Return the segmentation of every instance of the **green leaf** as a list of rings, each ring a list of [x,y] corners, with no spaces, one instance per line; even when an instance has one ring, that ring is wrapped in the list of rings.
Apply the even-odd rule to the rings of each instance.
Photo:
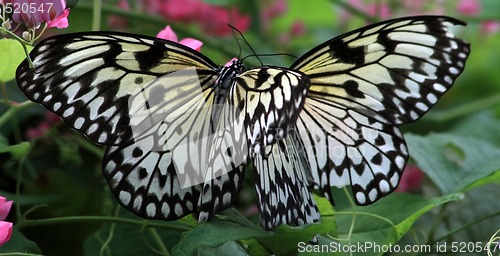
[[[18,65],[26,58],[22,45],[17,41],[13,39],[3,38],[5,39],[0,39],[0,67],[2,67],[0,70],[0,82],[6,82],[14,79],[16,70]],[[29,51],[33,48],[28,46],[27,46]]]
[[[329,238],[324,236],[320,236],[319,245],[334,245],[335,248],[345,245],[349,246],[361,244],[364,246],[380,246],[392,244],[396,244],[411,227],[420,216],[437,206],[447,203],[447,202],[460,200],[463,196],[458,193],[436,198],[427,199],[421,196],[402,193],[394,193],[381,199],[375,204],[364,206],[358,206],[341,209],[337,209],[336,215],[337,225],[337,233],[333,235],[334,239]],[[362,255],[383,255],[372,249],[367,249],[366,254]],[[336,198],[342,200],[345,198]]]
[[[29,151],[31,146],[29,142],[22,142],[18,144],[7,146],[3,141],[1,142],[0,143],[0,153],[10,153],[14,158],[18,159],[23,156],[27,154]]]
[[[491,167],[494,168],[498,168],[497,171],[490,175],[483,178],[477,180],[471,184],[467,186],[462,189],[463,191],[467,191],[473,188],[481,186],[492,183],[499,183],[500,185],[500,168],[498,164],[497,163],[489,163],[492,164],[497,164],[497,165]],[[483,168],[482,165],[481,168]]]
[[[492,111],[485,111],[471,115],[459,120],[450,131],[453,134],[485,141],[500,146],[500,134],[498,131],[498,127],[500,127],[500,120],[494,117]]]
[[[471,188],[471,184],[491,175],[500,169],[500,149],[485,141],[448,134],[433,134],[426,136],[421,136],[409,134],[406,137],[410,154],[417,164],[437,186],[443,194],[447,194],[464,191]],[[489,178],[488,181],[493,181]]]
[[[275,255],[287,255],[297,251],[299,243],[306,244],[318,234],[327,234],[335,232],[336,226],[335,218],[333,216],[323,215],[321,222],[297,227],[293,227],[285,225],[281,225],[274,230],[275,235],[261,239],[263,238],[257,240]],[[325,200],[318,200],[320,197],[315,197],[319,206],[326,202],[331,205],[326,198],[321,198]]]
[[[229,241],[220,246],[216,248],[214,248],[204,245],[200,246],[198,255],[201,256],[211,256],[215,255],[222,256],[245,256],[249,254],[247,253],[246,253],[245,249],[240,246],[237,242],[233,241]]]
[[[243,239],[247,239],[259,237],[267,237],[272,235],[272,232],[268,232],[261,229],[251,228],[227,221],[212,221],[202,224],[185,233],[179,243],[174,248],[172,252],[173,255],[194,255],[203,250],[200,249],[206,246],[211,247],[217,247],[229,241],[233,241]]]
[[[37,245],[32,241],[26,238],[26,237],[14,226],[10,240],[2,246],[0,246],[0,254],[3,253],[11,253],[10,255],[14,255],[13,253],[19,252],[19,255],[24,255],[27,253],[40,254],[41,252]]]
[[[142,228],[138,226],[131,225],[117,224],[116,225],[106,224],[100,229],[86,238],[84,244],[84,255],[92,256],[96,255],[158,255],[159,246],[158,243],[163,243],[166,248],[169,249],[173,247],[180,239],[182,232],[177,230],[169,230],[161,228],[155,228],[151,230],[153,228]],[[128,212],[123,211],[119,216],[123,217],[138,219]],[[157,233],[160,239],[159,241],[154,239],[153,233]]]
[[[0,195],[11,200],[17,199],[15,203],[21,206],[32,206],[38,204],[45,204],[57,201],[58,200],[63,197],[59,194],[45,194],[31,195],[21,194],[17,197],[15,193],[13,193],[0,189]]]
[[[241,1],[239,0],[204,0],[203,2],[213,5],[222,6],[229,6],[239,4],[237,3]]]
[[[289,0],[287,4],[287,10],[284,14],[274,18],[273,23],[274,29],[283,32],[288,31],[295,22],[303,22],[306,28],[313,28],[327,25],[330,29],[335,21],[335,14],[331,12],[332,8],[331,1],[325,0],[316,0],[313,5],[309,1],[297,0]],[[321,37],[319,41],[332,38],[337,35],[332,31],[327,31],[330,33],[322,33],[317,35],[317,37]],[[315,14],[313,15],[305,15],[307,14]]]

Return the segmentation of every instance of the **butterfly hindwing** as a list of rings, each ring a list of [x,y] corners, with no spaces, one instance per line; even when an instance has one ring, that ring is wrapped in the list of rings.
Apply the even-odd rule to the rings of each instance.
[[[316,222],[320,220],[320,215],[309,185],[309,174],[307,171],[307,164],[298,151],[299,147],[295,132],[290,132],[285,138],[272,145],[266,147],[263,151],[264,154],[259,154],[255,157],[254,162],[255,168],[254,173],[255,185],[259,201],[259,209],[261,226],[267,229],[271,229],[281,224],[296,225],[302,225]]]
[[[286,137],[289,130],[294,128],[294,124],[304,103],[310,83],[309,78],[300,71],[295,71],[277,67],[260,67],[248,70],[235,78],[235,85],[230,96],[231,102],[228,104],[238,104],[241,112],[244,116],[244,128],[248,139],[248,143],[254,153],[258,154],[262,148],[273,144],[277,141]]]
[[[304,72],[311,79],[311,86],[298,122],[298,131],[305,147],[302,151],[307,155],[315,185],[322,188],[328,196],[330,186],[342,187],[346,185],[352,185],[357,203],[362,205],[371,203],[394,190],[398,183],[408,156],[407,149],[402,135],[397,126],[418,119],[434,105],[442,94],[449,89],[454,81],[463,70],[469,50],[468,43],[454,37],[448,26],[463,25],[460,21],[445,17],[422,16],[396,19],[370,25],[335,38],[320,45],[299,58],[290,68]]]
[[[209,219],[214,213],[226,208],[231,204],[235,194],[227,192],[232,191],[239,191],[239,183],[242,177],[242,166],[257,155],[266,154],[262,151],[267,145],[272,145],[287,137],[288,132],[293,128],[299,112],[303,105],[309,84],[309,80],[304,74],[278,67],[260,67],[247,70],[235,76],[234,83],[229,91],[228,96],[219,116],[218,125],[215,131],[209,158],[210,160],[199,204],[202,208],[199,220]],[[218,187],[225,187],[222,193],[211,189],[216,183]],[[305,169],[296,169],[301,175],[305,175]],[[233,179],[224,179],[225,175],[231,175]],[[268,190],[267,193],[279,193],[279,191]],[[213,192],[219,194],[218,199],[214,197]],[[288,167],[286,171],[291,171],[292,167]],[[288,187],[288,183],[281,185]],[[258,169],[263,166],[259,164]]]

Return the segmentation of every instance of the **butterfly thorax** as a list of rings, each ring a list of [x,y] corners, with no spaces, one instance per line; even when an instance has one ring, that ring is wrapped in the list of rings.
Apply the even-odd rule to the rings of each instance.
[[[220,74],[215,84],[217,94],[223,94],[227,93],[227,91],[232,85],[234,81],[235,77],[243,71],[243,64],[240,60],[236,59],[234,59],[226,64],[226,65],[221,67],[219,73]]]
[[[229,91],[231,87],[234,83],[235,79],[243,70],[243,64],[239,59],[234,59],[225,65],[220,67],[219,72],[218,70],[219,76],[215,82],[214,89],[215,96],[214,101],[214,105],[215,109],[212,113],[212,120],[218,120],[220,113],[220,111],[224,105]]]

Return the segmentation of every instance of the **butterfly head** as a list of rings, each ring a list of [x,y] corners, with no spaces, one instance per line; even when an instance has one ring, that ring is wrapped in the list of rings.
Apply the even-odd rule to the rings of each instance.
[[[224,90],[230,88],[234,81],[235,77],[243,71],[244,67],[242,61],[236,58],[233,58],[233,59],[220,68],[220,72],[219,73],[220,75],[216,83],[217,88]]]

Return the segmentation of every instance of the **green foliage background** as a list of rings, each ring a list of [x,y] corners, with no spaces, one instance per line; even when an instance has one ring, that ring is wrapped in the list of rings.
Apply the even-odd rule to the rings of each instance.
[[[3,58],[10,52],[22,53],[22,48],[11,50],[16,45],[0,39],[0,77],[3,101],[0,105],[0,195],[16,202],[8,219],[16,224],[12,240],[0,248],[0,255],[13,252],[49,255],[116,255],[288,255],[305,254],[298,245],[302,242],[306,244],[317,234],[319,245],[330,246],[333,242],[348,245],[369,241],[382,245],[432,245],[447,243],[451,253],[451,242],[481,243],[484,251],[490,238],[500,227],[500,80],[500,32],[486,34],[481,29],[481,23],[487,20],[500,20],[500,2],[493,0],[483,0],[481,13],[474,16],[464,16],[454,11],[452,4],[446,8],[445,14],[466,21],[469,25],[456,33],[470,42],[472,50],[465,70],[453,87],[423,119],[403,127],[413,162],[427,174],[422,189],[418,194],[394,193],[369,206],[363,207],[354,206],[348,189],[333,191],[337,205],[333,208],[324,198],[316,197],[324,219],[321,223],[295,228],[282,226],[273,231],[263,231],[258,224],[258,216],[242,214],[257,201],[251,177],[246,180],[238,203],[212,221],[198,225],[190,215],[177,222],[146,221],[130,214],[116,203],[101,173],[103,150],[63,124],[53,127],[42,137],[29,141],[23,136],[27,128],[36,126],[44,117],[45,110],[40,106],[30,103],[18,89],[7,69],[16,68],[20,59]],[[298,56],[314,46],[334,36],[366,24],[366,14],[354,12],[348,22],[341,20],[339,12],[352,8],[345,1],[321,0],[311,1],[289,0],[287,12],[276,18],[264,29],[258,16],[268,1],[247,1],[211,0],[206,2],[222,5],[234,5],[251,17],[252,23],[250,30],[244,32],[245,38],[258,53],[289,53]],[[109,15],[119,15],[130,21],[125,31],[153,36],[167,24],[171,25],[180,38],[191,37],[205,42],[201,52],[222,65],[241,52],[233,37],[215,37],[207,35],[197,26],[166,21],[162,18],[134,11],[124,11],[116,8],[116,1],[103,2],[100,30],[112,30],[105,21]],[[69,29],[47,31],[47,34],[87,31],[96,26],[92,21],[95,1],[68,2],[72,6]],[[303,22],[306,33],[288,39],[285,45],[278,37],[290,29],[297,19]],[[261,57],[266,64],[289,66],[294,59],[286,56]],[[243,43],[241,57],[252,53]],[[258,59],[248,58],[248,65],[259,65]],[[367,255],[382,255],[382,252],[372,252]],[[396,16],[407,15],[403,9]],[[336,251],[335,255],[349,255]],[[396,1],[385,1],[394,5]],[[20,102],[13,105],[8,102]]]

